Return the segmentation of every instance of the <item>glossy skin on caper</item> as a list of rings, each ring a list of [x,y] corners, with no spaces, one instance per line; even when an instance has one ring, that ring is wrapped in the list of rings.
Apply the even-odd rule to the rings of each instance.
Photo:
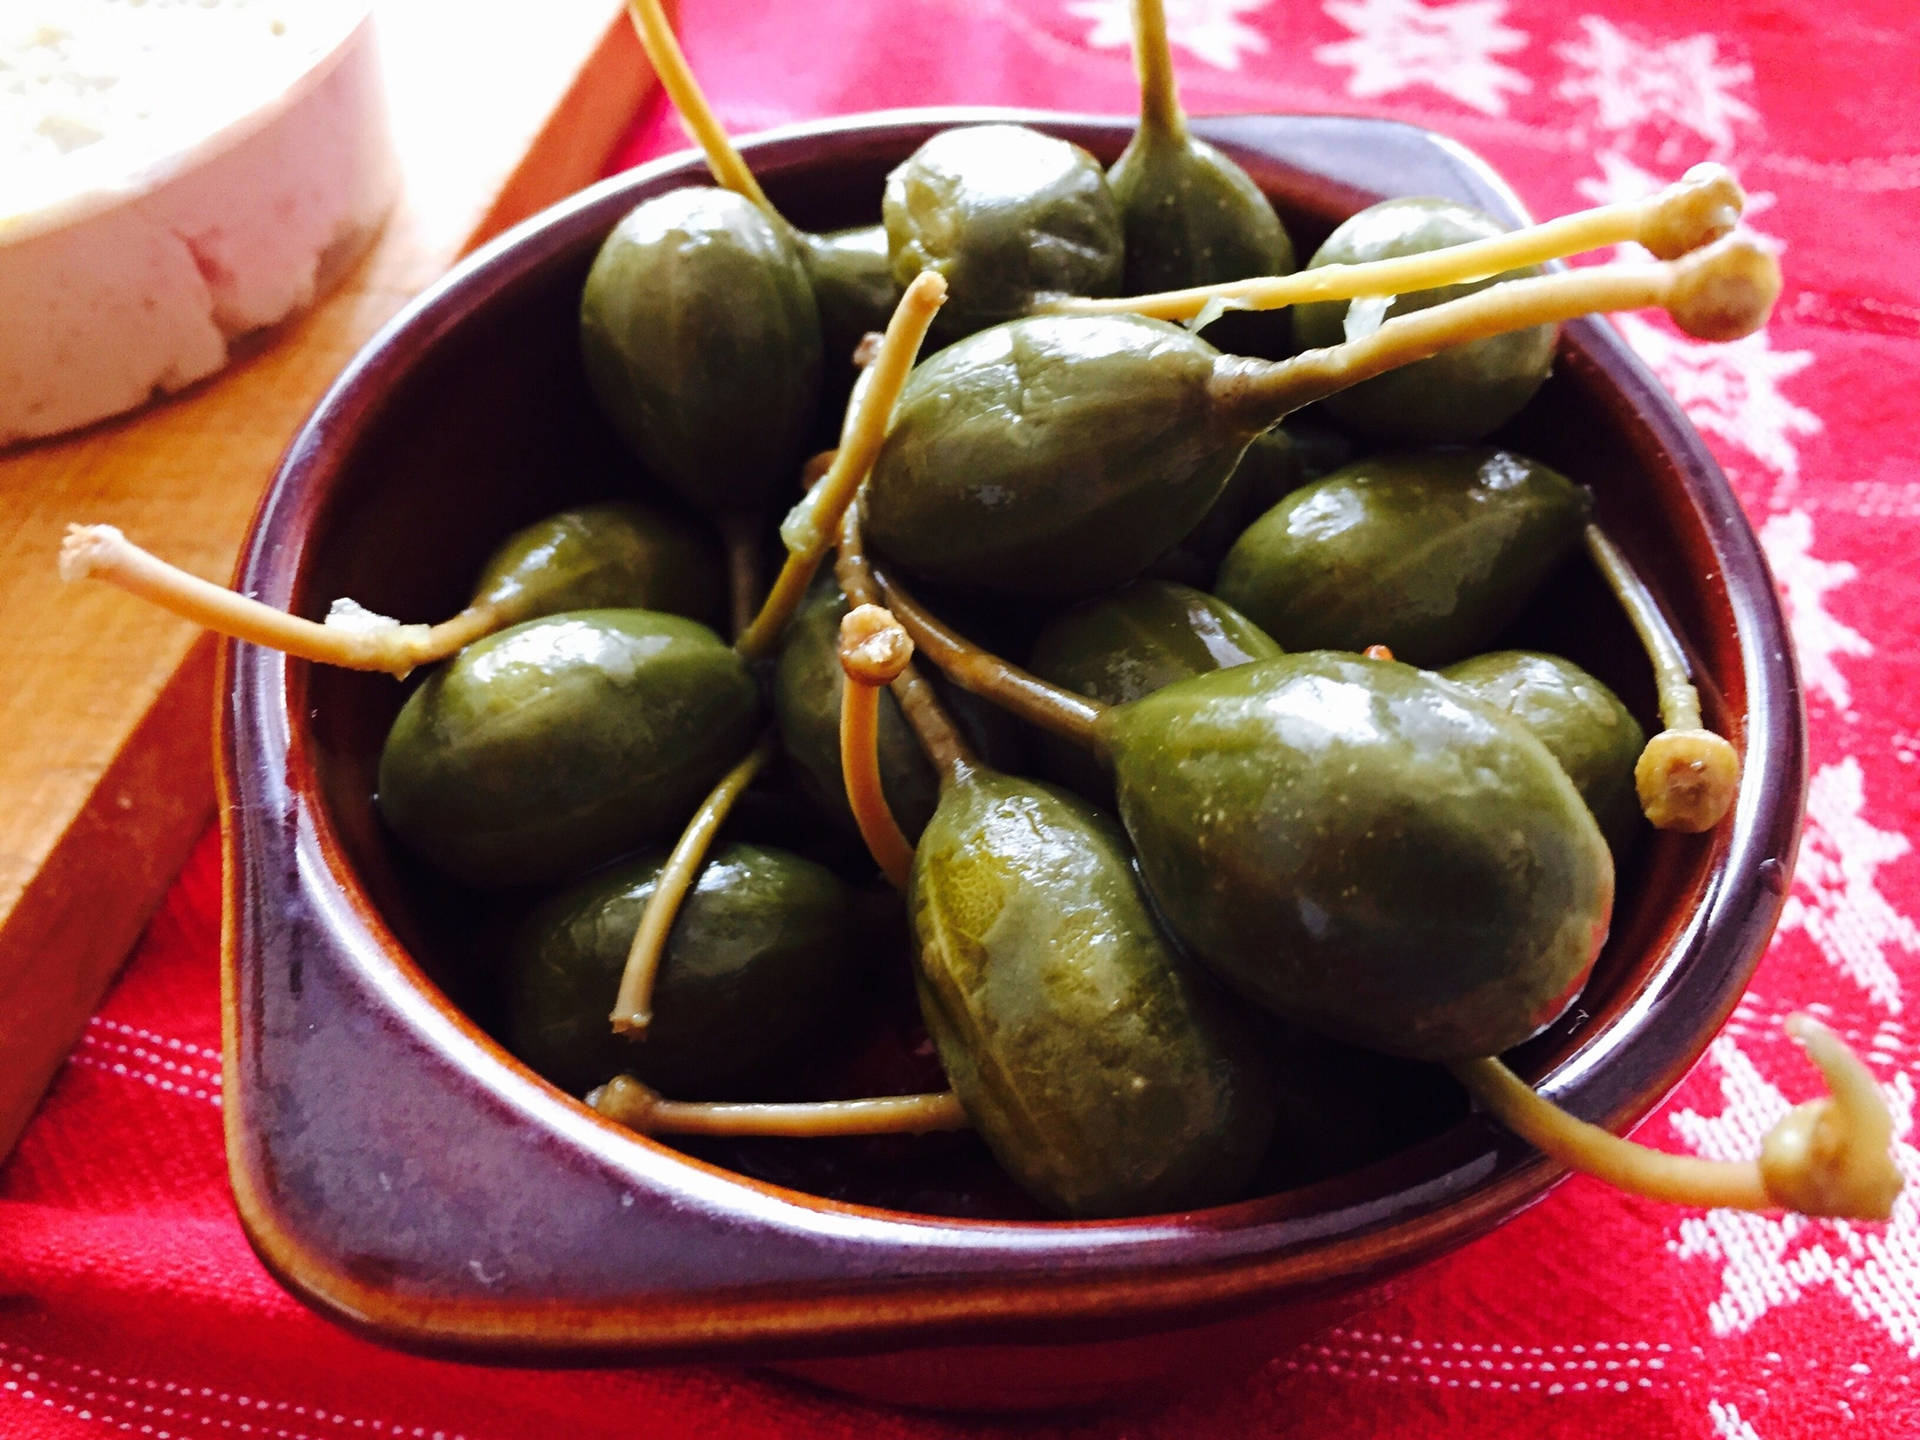
[[[428,676],[402,707],[382,747],[377,801],[385,822],[411,849],[452,878],[481,888],[536,884],[567,877],[622,852],[676,833],[700,798],[752,743],[760,696],[744,661],[709,629],[685,618],[641,610],[594,610],[563,613],[523,623],[476,642]]]
[[[820,320],[802,257],[786,226],[731,191],[687,187],[645,202],[622,220],[603,244],[588,275],[581,302],[582,353],[589,384],[601,408],[646,467],[705,515],[758,514],[786,495],[812,425],[823,378]]]
[[[1206,142],[1143,125],[1111,170],[1108,177],[1123,218],[1125,241],[1125,294],[1144,294],[1293,271],[1295,264],[1294,248],[1269,200],[1241,167]]]
[[[725,607],[725,583],[719,547],[698,525],[657,507],[629,501],[585,506],[551,515],[510,535],[490,556],[475,587],[475,601],[491,604],[521,619],[578,609],[641,608],[685,616],[713,626],[723,622]]]
[[[1263,431],[1249,444],[1217,500],[1197,526],[1176,547],[1151,565],[1146,575],[1211,591],[1223,559],[1244,531],[1275,504],[1301,486],[1351,461],[1354,449],[1350,439],[1332,428],[1291,421]]]
[[[1239,1197],[1266,1147],[1272,1126],[1273,1086],[1253,1035],[1203,977],[1192,973],[1155,927],[1118,829],[1082,801],[1048,786],[978,770],[948,786],[916,852],[907,902],[919,950],[917,978],[925,1021],[968,1116],[1008,1173],[1040,1202],[1066,1216],[1094,1217],[1184,1209]]]
[[[1156,580],[1143,580],[1054,616],[1036,637],[1028,668],[1042,679],[1110,705],[1124,704],[1184,678],[1281,654],[1280,646],[1227,603],[1188,586]],[[1081,748],[1049,735],[1042,744],[1050,774],[1097,804],[1112,805],[1112,782],[1098,763]]]
[[[829,368],[849,366],[857,346],[869,332],[884,332],[900,297],[900,287],[894,280],[885,226],[873,225],[820,233],[793,231],[818,309],[825,361]]]
[[[1099,162],[1079,147],[1020,126],[982,124],[937,133],[887,176],[882,205],[895,285],[903,288],[924,270],[935,270],[948,282],[949,294],[933,333],[943,343],[1027,313],[1037,295],[1117,295],[1123,276],[1123,232],[1118,208]]]
[[[1125,704],[1181,679],[1280,655],[1281,647],[1243,615],[1219,599],[1183,585],[1144,580],[1055,616],[1036,637],[1030,667],[1043,678],[1110,705]]]
[[[869,481],[865,531],[873,548],[917,575],[956,586],[1027,595],[1078,597],[1124,584],[1190,532],[1217,499],[1247,444],[1266,425],[1222,413],[1209,388],[1219,352],[1177,326],[1133,316],[1028,318],[973,335],[920,364],[908,382]]]
[[[1097,726],[1113,758],[1121,813],[1160,913],[1189,950],[1235,988],[1276,1014],[1351,1043],[1414,1059],[1444,1060],[1500,1053],[1553,1021],[1583,984],[1608,930],[1613,892],[1612,858],[1587,806],[1545,746],[1522,726],[1431,673],[1401,664],[1324,651],[1282,657],[1183,680],[1106,714]]]
[[[1556,471],[1511,452],[1466,448],[1380,454],[1356,462],[1290,494],[1247,529],[1222,562],[1214,590],[1290,650],[1326,648],[1360,651],[1373,644],[1386,644],[1398,659],[1430,668],[1448,664],[1484,648],[1524,607],[1541,584],[1578,541],[1591,509],[1585,493]]]
[[[1279,425],[1253,438],[1222,491],[1198,525],[1171,550],[1154,562],[1146,573],[1149,578],[1165,580],[1205,590],[1211,587],[1222,559],[1243,531],[1277,500],[1304,482],[1292,442]]]
[[[1485,438],[1522,409],[1549,374],[1556,338],[1555,326],[1540,326],[1458,346],[1340,392],[1324,401],[1325,411],[1368,441],[1385,444],[1469,442]],[[1455,201],[1426,197],[1387,200],[1362,211],[1338,227],[1309,262],[1308,270],[1332,263],[1352,264],[1422,253],[1504,233],[1505,227],[1484,213]],[[1304,304],[1293,309],[1295,338],[1302,348],[1328,347],[1344,340],[1349,301]],[[1469,294],[1499,280],[1544,273],[1533,267],[1480,281],[1436,288],[1394,298],[1385,315],[1390,318]]]
[[[1502,651],[1473,657],[1440,671],[1444,677],[1523,723],[1552,753],[1592,811],[1618,860],[1646,828],[1635,790],[1633,771],[1647,740],[1643,727],[1609,687],[1568,659],[1538,652]]]
[[[829,1019],[841,995],[856,943],[850,892],[831,872],[786,850],[734,843],[710,855],[675,921],[652,993],[653,1018],[641,1040],[615,1035],[608,1024],[632,939],[665,860],[659,855],[624,861],[551,898],[525,919],[508,947],[504,1041],[515,1054],[558,1087],[579,1095],[623,1072],[678,1098],[706,1097],[768,1072]]]
[[[1240,166],[1208,143],[1144,122],[1108,176],[1123,219],[1125,265],[1122,294],[1142,295],[1267,275],[1289,274],[1296,268],[1295,250],[1270,201]],[[1205,329],[1210,342],[1232,352],[1268,355],[1283,353],[1290,323],[1284,315],[1231,312]]]

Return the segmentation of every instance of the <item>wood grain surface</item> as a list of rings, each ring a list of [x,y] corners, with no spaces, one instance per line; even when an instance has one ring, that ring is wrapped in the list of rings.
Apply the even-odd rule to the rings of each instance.
[[[377,20],[403,180],[401,199],[374,246],[325,301],[205,383],[140,413],[0,455],[0,1158],[4,1157],[211,812],[212,645],[202,633],[102,584],[62,585],[54,569],[59,540],[68,522],[105,522],[193,573],[225,581],[261,491],[280,453],[320,393],[368,336],[466,250],[597,177],[653,80],[616,0],[544,0],[531,19],[507,28],[492,12],[435,0],[385,0]]]

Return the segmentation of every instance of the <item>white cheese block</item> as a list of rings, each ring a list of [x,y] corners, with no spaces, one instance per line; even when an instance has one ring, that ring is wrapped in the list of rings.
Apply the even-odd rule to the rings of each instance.
[[[0,445],[69,430],[130,409],[210,375],[226,363],[237,340],[308,307],[371,238],[391,203],[397,181],[370,21],[362,0],[59,0],[38,25],[0,18],[0,146],[0,221]]]

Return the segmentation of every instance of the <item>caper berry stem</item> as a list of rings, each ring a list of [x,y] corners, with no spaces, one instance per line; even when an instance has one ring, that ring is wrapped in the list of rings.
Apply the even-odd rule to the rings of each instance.
[[[835,551],[835,578],[851,606],[883,606],[883,599],[865,551],[863,524],[863,510],[866,493],[864,489],[841,516]]]
[[[1659,708],[1663,722],[1671,727],[1690,728],[1701,725],[1699,694],[1690,679],[1690,669],[1660,607],[1641,577],[1597,524],[1587,524],[1582,537],[1589,556],[1616,597],[1637,634],[1653,668]]]
[[[1661,307],[1689,334],[1716,341],[1738,338],[1764,325],[1780,290],[1780,274],[1774,258],[1745,237],[1733,236],[1675,260],[1642,264],[1616,264],[1502,282],[1467,296],[1384,321],[1373,333],[1275,363],[1224,356],[1215,375],[1214,398],[1228,414],[1240,414],[1252,434],[1308,403],[1454,346],[1543,324],[1558,324],[1598,312]]]
[[[925,753],[939,774],[942,788],[976,770],[980,763],[931,686],[915,667],[910,664],[889,688]]]
[[[518,619],[503,606],[478,601],[439,624],[403,624],[346,602],[336,602],[333,619],[324,624],[290,614],[181,570],[129,541],[117,527],[106,525],[69,525],[58,563],[63,580],[97,578],[218,633],[279,650],[298,658],[350,669],[385,672],[402,679],[416,667],[452,655],[468,644]]]
[[[952,1091],[856,1100],[785,1103],[689,1102],[668,1100],[630,1076],[622,1075],[587,1095],[587,1103],[600,1114],[643,1134],[808,1137],[927,1133],[965,1129],[970,1123]]]
[[[884,337],[880,332],[868,332],[853,357],[856,375],[842,423],[841,438],[843,443],[861,408],[861,398],[870,383],[870,370]],[[810,455],[802,466],[799,489],[803,497],[811,493],[832,467],[838,455],[838,446]]]
[[[782,227],[787,226],[726,134],[694,76],[659,0],[628,0],[628,15],[660,83],[702,152],[713,175],[720,185],[751,201]]]
[[[1457,1062],[1450,1068],[1477,1100],[1509,1128],[1561,1164],[1636,1194],[1671,1203],[1759,1211],[1785,1209],[1809,1215],[1874,1220],[1887,1220],[1903,1183],[1891,1159],[1892,1119],[1884,1099],[1863,1062],[1832,1032],[1804,1014],[1791,1017],[1785,1026],[1821,1071],[1832,1093],[1789,1112],[1764,1136],[1759,1157],[1744,1162],[1715,1161],[1652,1150],[1571,1116],[1538,1094],[1496,1057]]]
[[[830,547],[846,510],[873,466],[895,407],[926,334],[946,295],[945,280],[933,272],[922,272],[903,293],[874,358],[856,387],[842,439],[824,476],[790,512],[780,529],[789,553],[759,612],[736,639],[735,648],[748,659],[760,659],[773,651]]]
[[[1163,0],[1134,0],[1132,11],[1135,67],[1141,86],[1141,133],[1154,140],[1184,141],[1187,134],[1186,118],[1179,103]]]
[[[651,1022],[651,997],[669,932],[698,876],[714,838],[737,801],[773,755],[775,739],[770,732],[714,786],[681,833],[646,902],[625,964],[610,1021],[616,1034],[641,1033]]]
[[[1731,805],[1738,786],[1739,758],[1732,745],[1722,736],[1704,727],[1698,691],[1691,682],[1689,667],[1660,606],[1637,571],[1598,525],[1588,524],[1583,537],[1588,554],[1627,615],[1652,665],[1663,729],[1649,740],[1635,766],[1636,791],[1648,820],[1659,828],[1698,834],[1713,828]]]
[[[1191,319],[1218,299],[1242,308],[1267,311],[1310,302],[1397,296],[1445,285],[1466,283],[1610,245],[1637,241],[1661,259],[1673,259],[1729,234],[1741,216],[1746,197],[1725,167],[1705,162],[1651,197],[1592,208],[1491,238],[1422,253],[1358,264],[1330,264],[1282,276],[1257,277],[1142,296],[1116,298],[1050,297],[1034,307],[1037,313],[1080,314],[1137,314],[1169,320]]]
[[[891,683],[891,691],[923,751],[940,775],[942,788],[977,769],[980,762],[932,689],[909,660]],[[853,606],[877,605],[882,597],[865,553],[860,504],[850,506],[842,517],[836,557],[836,579]]]
[[[1051,732],[1104,756],[1107,746],[1097,722],[1110,707],[1052,684],[974,644],[933,615],[895,578],[877,566],[871,569],[887,605],[913,640],[954,683]]]
[[[841,621],[839,659],[844,675],[839,734],[841,764],[847,798],[860,833],[877,865],[896,889],[906,889],[914,852],[892,813],[884,793],[878,757],[878,721],[880,690],[899,678],[912,656],[912,642],[895,618],[882,607],[865,602],[853,607]]]

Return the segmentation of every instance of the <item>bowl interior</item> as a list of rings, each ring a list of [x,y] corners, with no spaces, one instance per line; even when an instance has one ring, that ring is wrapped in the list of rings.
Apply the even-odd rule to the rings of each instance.
[[[475,897],[433,876],[391,842],[371,802],[379,745],[407,690],[384,677],[295,665],[245,650],[233,661],[227,716],[229,783],[242,800],[282,800],[299,823],[259,823],[243,834],[236,992],[254,1138],[235,1171],[312,1140],[309,1107],[257,1099],[275,1078],[273,1017],[246,1004],[249,983],[270,993],[287,954],[261,917],[271,892],[339,890],[345,900],[315,924],[352,936],[335,961],[366,968],[360,1018],[375,1029],[411,1009],[431,1017],[430,1058],[515,1125],[544,1131],[532,1148],[579,1146],[610,1163],[731,1187],[802,1225],[841,1215],[917,1223],[905,1210],[1006,1220],[969,1230],[928,1277],[1007,1272],[1015,1234],[1107,1233],[1113,1264],[1163,1271],[1175,1260],[1319,1255],[1316,1283],[1366,1257],[1334,1252],[1401,1226],[1408,1245],[1375,1252],[1373,1264],[1396,1264],[1482,1229],[1539,1192],[1553,1177],[1528,1151],[1443,1099],[1417,1144],[1358,1173],[1191,1216],[1144,1222],[1162,1249],[1125,1250],[1129,1222],[1109,1227],[1043,1222],[962,1145],[903,1182],[898,1154],[846,1151],[816,1165],[774,1148],[718,1156],[852,1206],[824,1206],[786,1188],[736,1179],[616,1133],[542,1084],[486,1039],[492,994],[481,956],[524,899]],[[1694,663],[1709,719],[1747,753],[1745,787],[1732,824],[1710,838],[1650,834],[1622,872],[1612,938],[1579,1005],[1518,1058],[1585,1114],[1620,1123],[1650,1108],[1683,1073],[1735,1001],[1777,912],[1783,882],[1754,883],[1787,862],[1799,818],[1798,704],[1759,554],[1709,456],[1608,328],[1569,326],[1553,380],[1500,440],[1550,463],[1593,490],[1602,518],[1659,592]],[[684,164],[655,166],[598,189],[499,241],[395,323],[342,379],[293,448],[262,510],[243,573],[250,589],[313,616],[344,594],[384,614],[433,619],[459,609],[484,556],[507,531],[571,503],[649,490],[590,400],[579,366],[576,319],[581,282],[604,233],[639,198],[703,176]],[[1514,203],[1497,180],[1451,146],[1401,126],[1263,117],[1206,124],[1272,195],[1304,257],[1342,217],[1381,193],[1449,192],[1512,217]],[[886,118],[811,129],[749,149],[771,196],[796,223],[821,229],[873,221],[884,172],[950,118]],[[1617,608],[1582,563],[1568,565],[1510,638],[1567,654],[1608,681],[1651,728],[1657,728],[1646,664]],[[1126,123],[1046,119],[1109,162],[1130,133]],[[341,1203],[338,1187],[279,1187],[277,1204],[292,1212]],[[582,1340],[543,1347],[524,1330],[490,1341],[521,1353],[579,1353]],[[1213,1237],[1170,1255],[1167,1240]]]

